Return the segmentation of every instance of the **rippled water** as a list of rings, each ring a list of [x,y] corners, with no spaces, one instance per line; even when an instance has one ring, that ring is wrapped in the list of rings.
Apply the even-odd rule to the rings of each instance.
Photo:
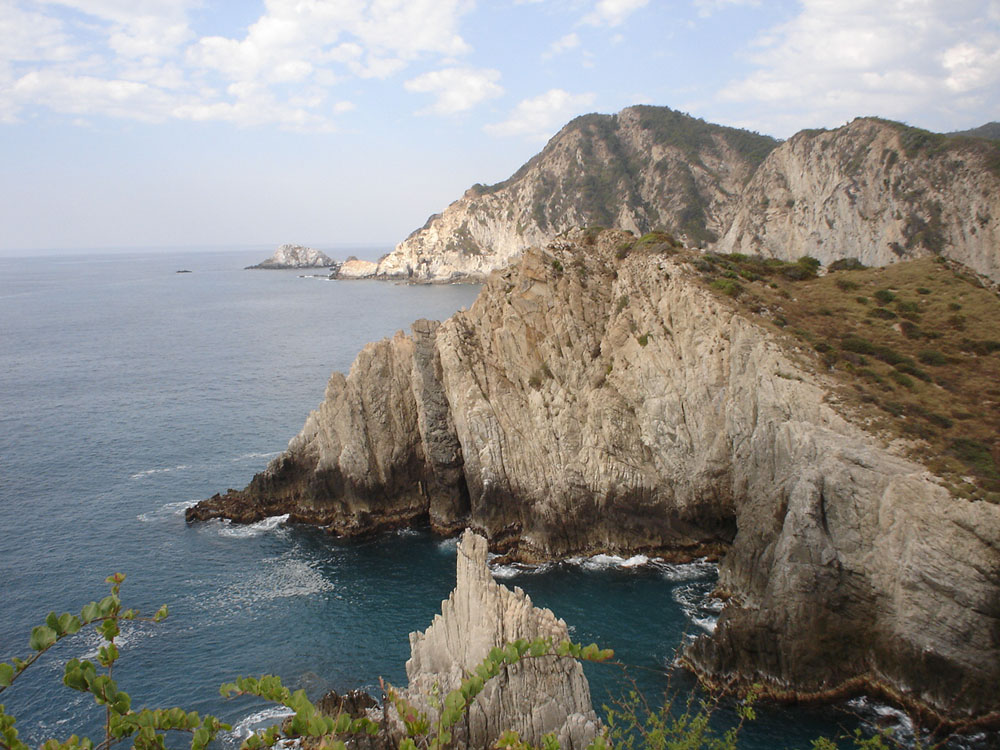
[[[104,578],[113,571],[126,572],[125,602],[149,612],[166,603],[172,614],[163,624],[130,623],[124,629],[118,679],[137,705],[174,705],[215,713],[238,727],[222,743],[237,746],[240,733],[281,713],[251,700],[222,701],[217,686],[241,674],[275,673],[315,698],[328,689],[374,688],[380,676],[402,684],[410,631],[425,628],[454,584],[455,540],[441,540],[415,530],[357,542],[339,542],[314,529],[289,526],[281,516],[246,527],[214,522],[187,527],[182,516],[187,505],[229,487],[241,487],[285,446],[320,400],[330,371],[346,371],[363,343],[391,334],[419,317],[442,318],[473,301],[477,289],[467,286],[408,287],[374,282],[324,282],[289,272],[243,272],[260,254],[202,253],[0,261],[0,578],[0,659],[27,655],[27,633],[51,609],[74,611],[105,593]],[[575,639],[614,648],[622,661],[638,666],[629,677],[610,667],[588,666],[597,707],[627,690],[632,678],[651,697],[667,687],[666,669],[683,639],[712,629],[720,604],[710,598],[716,568],[706,563],[678,566],[640,557],[624,559],[603,556],[538,567],[497,567],[495,577],[523,589],[568,622]],[[28,743],[97,730],[99,719],[91,701],[58,685],[64,660],[95,657],[99,641],[91,632],[63,642],[2,697]],[[747,734],[746,748],[808,747],[810,738],[858,723],[846,710],[767,709]],[[690,689],[690,678],[678,673],[673,686]]]

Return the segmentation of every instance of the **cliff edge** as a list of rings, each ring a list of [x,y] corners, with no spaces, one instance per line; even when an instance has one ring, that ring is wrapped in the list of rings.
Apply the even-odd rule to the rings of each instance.
[[[814,265],[688,252],[671,236],[573,231],[490,276],[474,306],[440,324],[428,321],[362,350],[347,376],[333,374],[324,401],[289,445],[246,489],[215,496],[188,511],[189,520],[226,516],[246,522],[281,513],[344,535],[427,521],[442,534],[471,526],[485,533],[492,548],[528,561],[600,552],[723,556],[720,583],[729,598],[715,634],[688,651],[689,664],[720,682],[758,681],[786,697],[836,695],[873,688],[946,721],[989,720],[1000,708],[1000,533],[998,343],[981,335],[996,328],[998,298],[969,272],[930,260],[815,278]],[[917,365],[916,354],[932,345],[938,365]]]

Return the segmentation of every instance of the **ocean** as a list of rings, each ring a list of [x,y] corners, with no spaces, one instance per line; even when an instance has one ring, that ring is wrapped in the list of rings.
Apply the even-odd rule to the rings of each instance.
[[[243,486],[286,446],[321,400],[331,371],[346,371],[364,344],[405,329],[417,318],[443,319],[472,303],[479,289],[471,285],[411,286],[369,281],[330,281],[294,271],[243,271],[262,254],[203,250],[0,260],[0,660],[29,656],[28,633],[50,610],[74,612],[107,594],[106,575],[124,572],[124,602],[149,614],[165,603],[171,614],[162,624],[125,623],[115,676],[137,706],[172,706],[212,713],[235,726],[217,742],[221,748],[236,748],[246,730],[276,717],[274,709],[250,699],[222,700],[217,687],[239,675],[279,674],[290,688],[304,688],[314,700],[328,690],[375,689],[379,678],[404,685],[409,632],[427,627],[454,584],[455,544],[418,529],[347,542],[274,518],[248,527],[216,522],[187,526],[182,515],[186,506],[227,488]],[[497,568],[494,573],[567,621],[576,640],[613,648],[630,671],[588,664],[596,708],[623,696],[634,684],[654,701],[665,689],[694,690],[690,677],[669,667],[683,640],[712,627],[719,605],[709,597],[716,578],[715,566],[597,557],[532,568]],[[92,699],[61,686],[62,664],[71,657],[95,659],[99,638],[90,631],[61,642],[0,697],[27,743],[36,745],[48,738],[99,732],[101,719]],[[760,706],[758,719],[744,730],[741,748],[808,748],[813,738],[883,725],[907,727],[897,712],[864,699],[825,708]],[[716,715],[722,727],[734,720],[725,700]]]

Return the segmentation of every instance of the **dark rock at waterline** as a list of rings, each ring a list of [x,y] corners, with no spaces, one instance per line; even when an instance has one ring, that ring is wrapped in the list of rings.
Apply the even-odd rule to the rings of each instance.
[[[721,686],[756,681],[778,697],[824,696],[871,688],[950,722],[987,721],[1000,710],[1000,507],[953,496],[923,466],[893,450],[832,404],[830,385],[785,339],[720,295],[710,292],[684,256],[617,252],[628,235],[609,231],[597,236],[576,234],[525,254],[516,265],[493,275],[474,306],[441,324],[418,320],[410,332],[365,347],[346,376],[333,374],[324,400],[283,454],[244,489],[213,498],[188,511],[189,520],[223,516],[249,522],[278,514],[350,535],[425,519],[442,534],[470,525],[487,535],[492,549],[526,561],[598,552],[700,554],[729,548],[720,570],[720,587],[729,595],[715,635],[687,651],[688,664]]]

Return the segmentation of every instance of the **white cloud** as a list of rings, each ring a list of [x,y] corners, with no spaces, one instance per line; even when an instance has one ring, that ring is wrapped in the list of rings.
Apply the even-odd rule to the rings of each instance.
[[[405,87],[408,91],[416,93],[429,93],[436,96],[435,102],[420,113],[431,113],[443,115],[453,114],[470,109],[482,101],[502,95],[504,89],[496,83],[500,78],[500,72],[492,69],[478,69],[453,67],[426,73],[406,82]]]
[[[13,86],[13,95],[19,99],[29,99],[36,103],[41,103],[58,112],[69,114],[99,114],[138,120],[155,121],[163,119],[168,113],[171,102],[169,97],[156,88],[140,82],[115,79],[110,80],[89,76],[74,76],[55,71],[33,71],[18,79]]]
[[[650,0],[599,0],[591,12],[584,17],[582,22],[589,25],[601,27],[606,26],[617,26],[623,23],[629,15],[647,5]]]
[[[706,18],[710,16],[715,12],[729,6],[760,6],[760,0],[694,0],[694,6],[698,11],[699,16]]]
[[[541,140],[549,137],[575,115],[580,114],[594,103],[595,97],[594,93],[573,94],[561,89],[551,89],[542,95],[520,101],[504,122],[488,125],[483,129],[491,135],[500,137],[523,136],[533,140]]]
[[[472,0],[264,0],[263,12],[241,35],[196,37],[190,24],[190,10],[203,5],[203,0],[0,0],[0,65],[6,83],[0,82],[0,118],[10,122],[27,109],[41,107],[64,113],[99,114],[157,120],[166,117],[224,120],[249,124],[270,122],[289,127],[327,126],[323,116],[345,111],[325,104],[325,91],[350,78],[389,78],[419,59],[458,69],[454,59],[471,49],[460,33],[459,24],[473,6]],[[433,111],[458,111],[501,91],[492,78],[481,75],[442,82]],[[64,83],[75,80],[94,97],[90,104]],[[128,92],[131,110],[112,106],[121,92]]]
[[[574,32],[566,35],[554,41],[542,55],[542,59],[548,59],[572,49],[579,47],[581,43],[579,36]]]
[[[732,81],[719,92],[716,101],[738,103],[750,126],[784,136],[801,127],[838,125],[859,115],[876,114],[903,120],[923,119],[920,124],[946,129],[961,124],[961,111],[987,101],[1000,108],[1000,35],[987,18],[996,18],[1000,4],[995,0],[937,3],[930,0],[803,0],[799,15],[761,37],[750,59],[756,69],[743,79]]]

